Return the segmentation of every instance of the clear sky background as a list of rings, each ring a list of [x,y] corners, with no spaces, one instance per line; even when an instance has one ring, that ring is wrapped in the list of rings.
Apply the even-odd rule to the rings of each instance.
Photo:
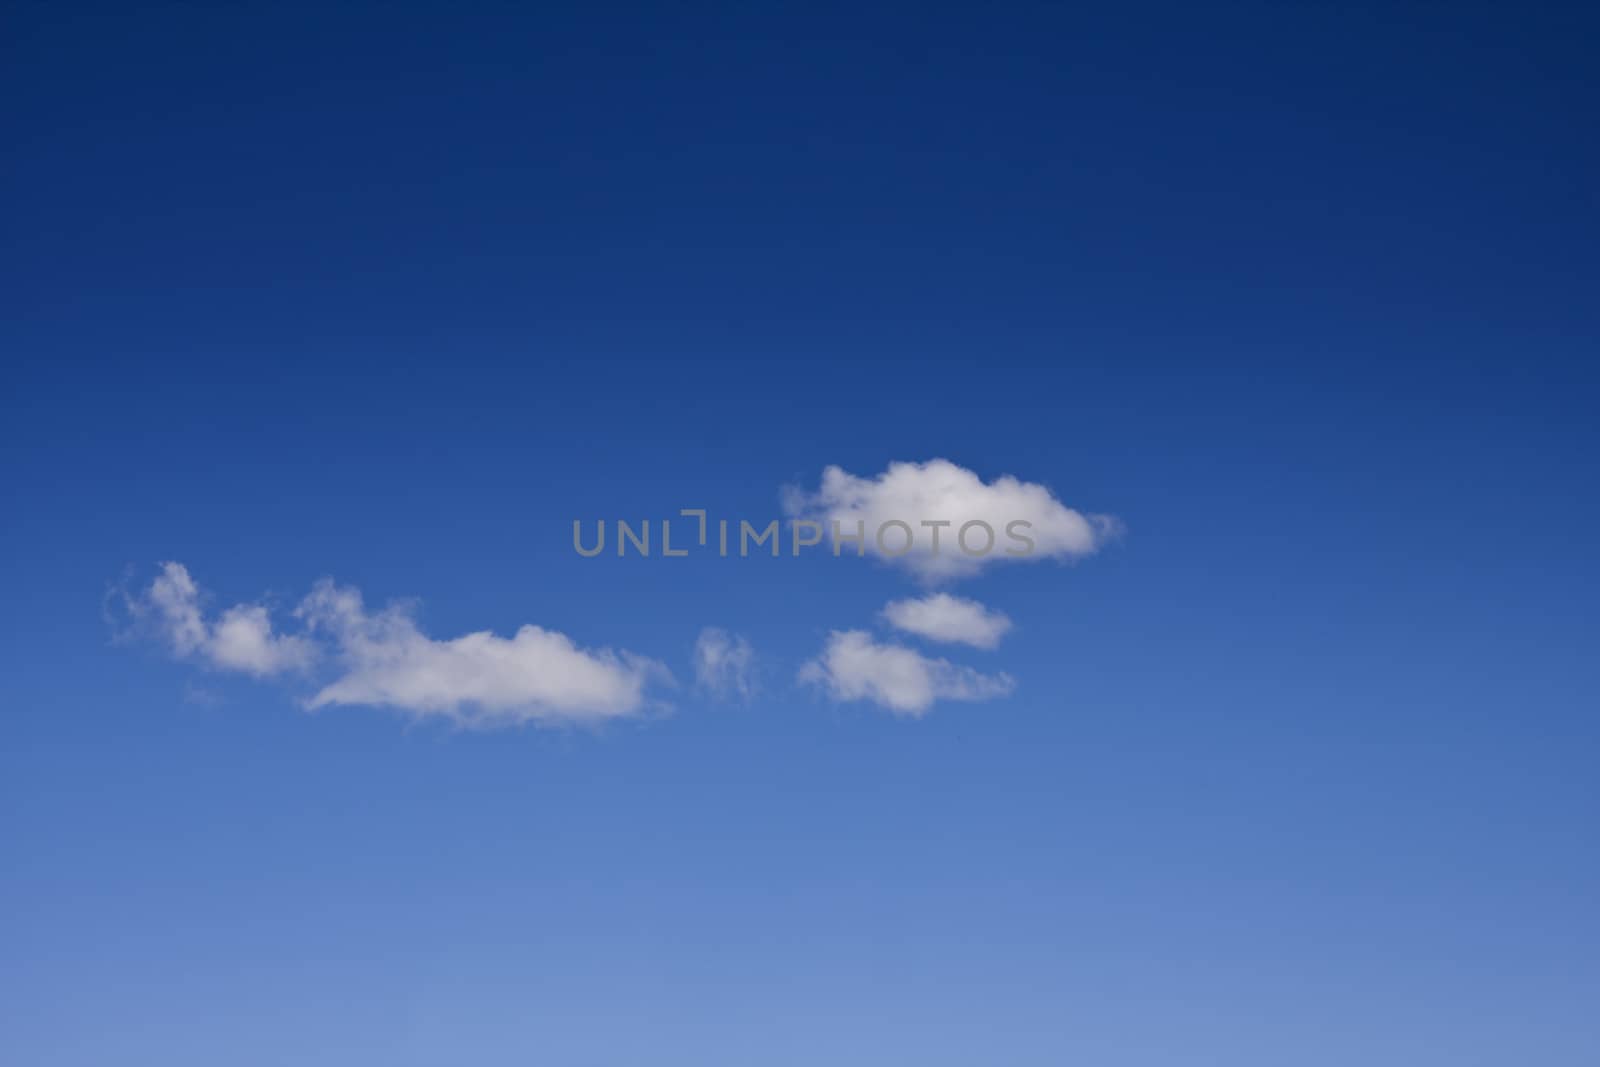
[[[0,76],[4,112],[0,609],[0,1060],[21,1065],[1062,1065],[1591,1065],[1600,1061],[1596,675],[1597,250],[1595,16],[1578,5],[327,5],[185,6],[8,4]],[[471,729],[381,706],[305,707],[326,677],[253,678],[129,629],[120,593],[141,597],[164,560],[182,562],[218,609],[262,603],[280,631],[318,578],[360,588],[370,608],[406,600],[431,638],[536,626],[663,663],[648,709],[602,724]],[[1066,507],[1118,517],[1124,535],[1078,562],[1001,566],[947,587],[1013,619],[998,650],[892,636],[876,613],[926,588],[873,560],[578,559],[572,519],[779,515],[781,487],[936,458],[1048,486]],[[851,629],[1016,681],[1012,695],[900,715],[796,680],[833,631]],[[695,683],[693,645],[706,625],[743,635],[754,651],[755,697],[729,701]]]

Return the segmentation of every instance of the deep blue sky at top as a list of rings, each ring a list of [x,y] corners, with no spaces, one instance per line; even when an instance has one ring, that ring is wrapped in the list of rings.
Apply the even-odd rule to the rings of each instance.
[[[1600,340],[1596,16],[1575,5],[111,5],[8,3],[3,16],[0,466],[4,479],[0,806],[0,1060],[40,1064],[893,1063],[1594,1063],[1596,966],[1595,485]],[[1074,568],[1020,567],[956,588],[1011,613],[1019,631],[981,664],[1017,675],[1017,695],[905,722],[795,690],[791,675],[831,629],[862,626],[908,583],[869,563],[576,560],[568,547],[572,518],[777,514],[780,485],[934,457],[1049,484],[1068,505],[1122,517],[1127,538]],[[664,659],[682,679],[699,626],[746,632],[763,658],[765,696],[749,709],[709,708],[685,687],[670,717],[602,732],[460,734],[365,710],[304,715],[283,689],[210,676],[112,638],[100,607],[109,584],[176,558],[225,604],[267,596],[282,607],[327,573],[381,601],[415,596],[434,636],[531,623]]]

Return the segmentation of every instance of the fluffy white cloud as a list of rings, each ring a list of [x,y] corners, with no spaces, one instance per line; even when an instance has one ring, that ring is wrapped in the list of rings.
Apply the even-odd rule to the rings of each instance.
[[[214,667],[262,677],[307,668],[317,656],[315,646],[303,637],[275,633],[267,609],[259,604],[240,604],[226,610],[214,621],[207,619],[202,607],[203,594],[182,563],[166,562],[147,590],[127,602],[135,619],[153,627],[179,657],[196,659]]]
[[[702,630],[696,642],[694,654],[696,680],[701,687],[719,698],[749,700],[755,693],[755,659],[752,645],[744,638],[713,626]]]
[[[489,632],[475,632],[449,640],[434,640],[423,634],[405,608],[393,606],[368,614],[359,591],[321,581],[296,611],[316,634],[326,634],[335,644],[344,673],[313,696],[308,706],[373,705],[393,707],[421,716],[438,715],[471,725],[506,725],[527,722],[593,722],[631,715],[645,706],[645,687],[653,680],[671,681],[666,669],[654,661],[628,653],[581,649],[565,635],[526,624],[508,639]]]
[[[1085,515],[1060,503],[1045,486],[1004,475],[987,484],[976,474],[947,460],[935,459],[925,463],[897,462],[873,478],[858,477],[837,466],[826,467],[816,493],[791,488],[785,494],[785,509],[791,516],[821,522],[828,544],[834,536],[834,523],[846,538],[864,529],[863,548],[843,541],[841,552],[865,551],[905,567],[926,582],[971,576],[991,562],[1075,558],[1094,552],[1119,528],[1115,519],[1102,515]]]
[[[869,700],[903,716],[920,717],[938,700],[982,701],[1007,695],[1014,690],[1014,680],[1007,674],[988,675],[940,658],[930,658],[904,646],[879,643],[864,631],[833,631],[822,653],[800,669],[799,680],[818,686],[838,701]]]
[[[884,607],[883,616],[893,627],[934,641],[966,644],[977,648],[992,649],[998,646],[1002,637],[1012,626],[1011,620],[1003,613],[991,611],[975,600],[938,593],[919,598],[893,601]]]

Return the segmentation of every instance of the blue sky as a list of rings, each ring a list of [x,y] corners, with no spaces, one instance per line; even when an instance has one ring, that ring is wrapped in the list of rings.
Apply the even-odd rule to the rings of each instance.
[[[225,10],[20,3],[6,17],[1,461],[6,490],[0,764],[0,1060],[31,1064],[1018,1064],[1591,1064],[1600,1059],[1600,857],[1596,853],[1596,253],[1593,16],[1564,7],[1300,6],[633,8],[266,6]],[[946,460],[987,493],[1006,475],[1051,494],[1039,515],[1116,518],[1081,549],[938,580],[878,559],[577,556],[572,521],[664,519],[687,507],[766,522],[836,467],[872,485],[895,464]],[[968,645],[892,626],[885,605],[941,594],[1011,622]],[[719,688],[696,681],[696,642],[709,626],[749,652]],[[361,617],[304,607],[322,581],[363,595]],[[169,560],[198,584],[194,598],[151,595]],[[851,632],[880,656],[829,662],[831,635]]]

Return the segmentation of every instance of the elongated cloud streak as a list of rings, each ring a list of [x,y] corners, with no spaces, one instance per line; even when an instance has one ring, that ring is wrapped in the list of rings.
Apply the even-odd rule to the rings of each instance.
[[[666,669],[654,661],[627,653],[582,649],[561,633],[526,624],[508,639],[486,631],[438,641],[423,634],[407,610],[393,606],[368,614],[359,591],[323,579],[295,612],[316,633],[330,635],[345,673],[312,696],[307,705],[382,705],[421,715],[442,715],[473,725],[496,725],[535,721],[597,721],[629,715],[641,709],[648,681],[670,679]]]
[[[240,603],[209,619],[201,606],[205,595],[180,563],[165,563],[148,589],[126,601],[135,622],[154,630],[178,657],[259,677],[320,669],[323,681],[306,706],[373,705],[474,726],[605,721],[638,713],[650,704],[646,690],[653,682],[671,684],[671,675],[660,663],[631,653],[581,648],[561,633],[526,624],[508,638],[484,630],[442,641],[424,634],[406,607],[392,606],[369,612],[359,591],[323,579],[293,612],[304,632],[288,635],[275,631],[266,606]]]

